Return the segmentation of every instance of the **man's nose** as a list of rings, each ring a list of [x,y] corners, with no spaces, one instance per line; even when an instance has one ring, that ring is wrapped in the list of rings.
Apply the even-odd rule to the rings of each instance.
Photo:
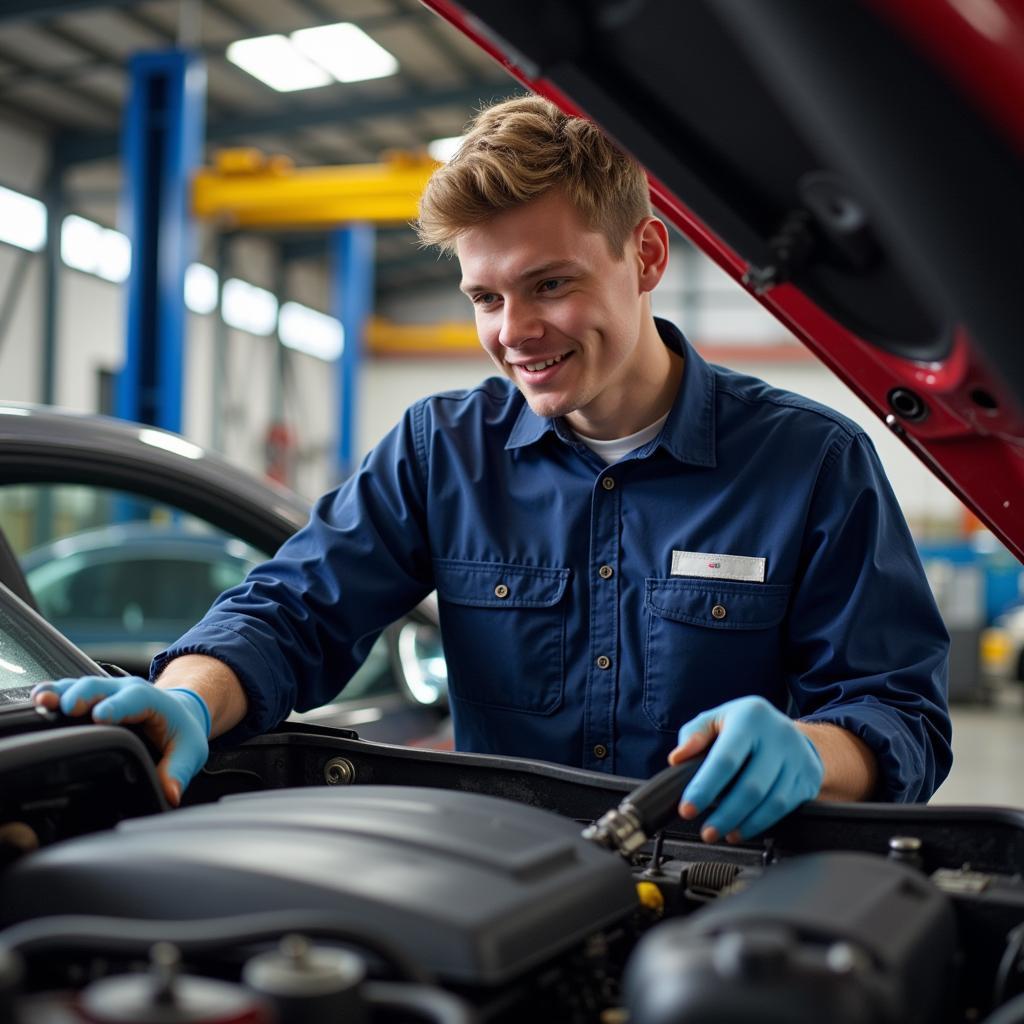
[[[506,300],[502,312],[502,321],[498,337],[499,343],[506,348],[518,348],[526,342],[540,337],[543,332],[541,323],[530,303],[512,302]]]

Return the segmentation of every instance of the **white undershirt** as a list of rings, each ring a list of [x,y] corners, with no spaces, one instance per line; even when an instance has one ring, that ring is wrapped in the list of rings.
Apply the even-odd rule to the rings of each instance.
[[[657,436],[668,417],[667,413],[655,422],[635,433],[623,438],[608,440],[598,440],[581,435],[573,431],[576,437],[599,456],[608,465],[613,464],[629,453],[647,444]]]

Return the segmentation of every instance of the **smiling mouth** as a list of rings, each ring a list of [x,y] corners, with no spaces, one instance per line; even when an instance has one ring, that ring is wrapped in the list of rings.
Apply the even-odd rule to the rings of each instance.
[[[530,372],[539,372],[563,361],[573,353],[566,353],[547,359],[529,363],[521,363],[513,364],[518,369],[524,369]]]

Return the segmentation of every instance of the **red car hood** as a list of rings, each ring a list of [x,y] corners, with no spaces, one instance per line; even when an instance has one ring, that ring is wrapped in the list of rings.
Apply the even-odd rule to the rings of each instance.
[[[1024,549],[1024,0],[516,0],[423,0],[500,61],[521,82],[572,112],[590,115],[647,167],[657,206],[684,234],[739,281],[867,402],[904,441],[1022,559]]]

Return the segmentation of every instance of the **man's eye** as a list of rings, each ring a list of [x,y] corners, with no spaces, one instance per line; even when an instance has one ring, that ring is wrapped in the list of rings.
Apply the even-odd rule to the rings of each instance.
[[[546,279],[540,283],[538,287],[541,292],[550,292],[558,289],[561,285],[565,283],[565,279]]]
[[[480,293],[472,297],[475,305],[490,305],[497,301],[498,297],[495,293]]]

